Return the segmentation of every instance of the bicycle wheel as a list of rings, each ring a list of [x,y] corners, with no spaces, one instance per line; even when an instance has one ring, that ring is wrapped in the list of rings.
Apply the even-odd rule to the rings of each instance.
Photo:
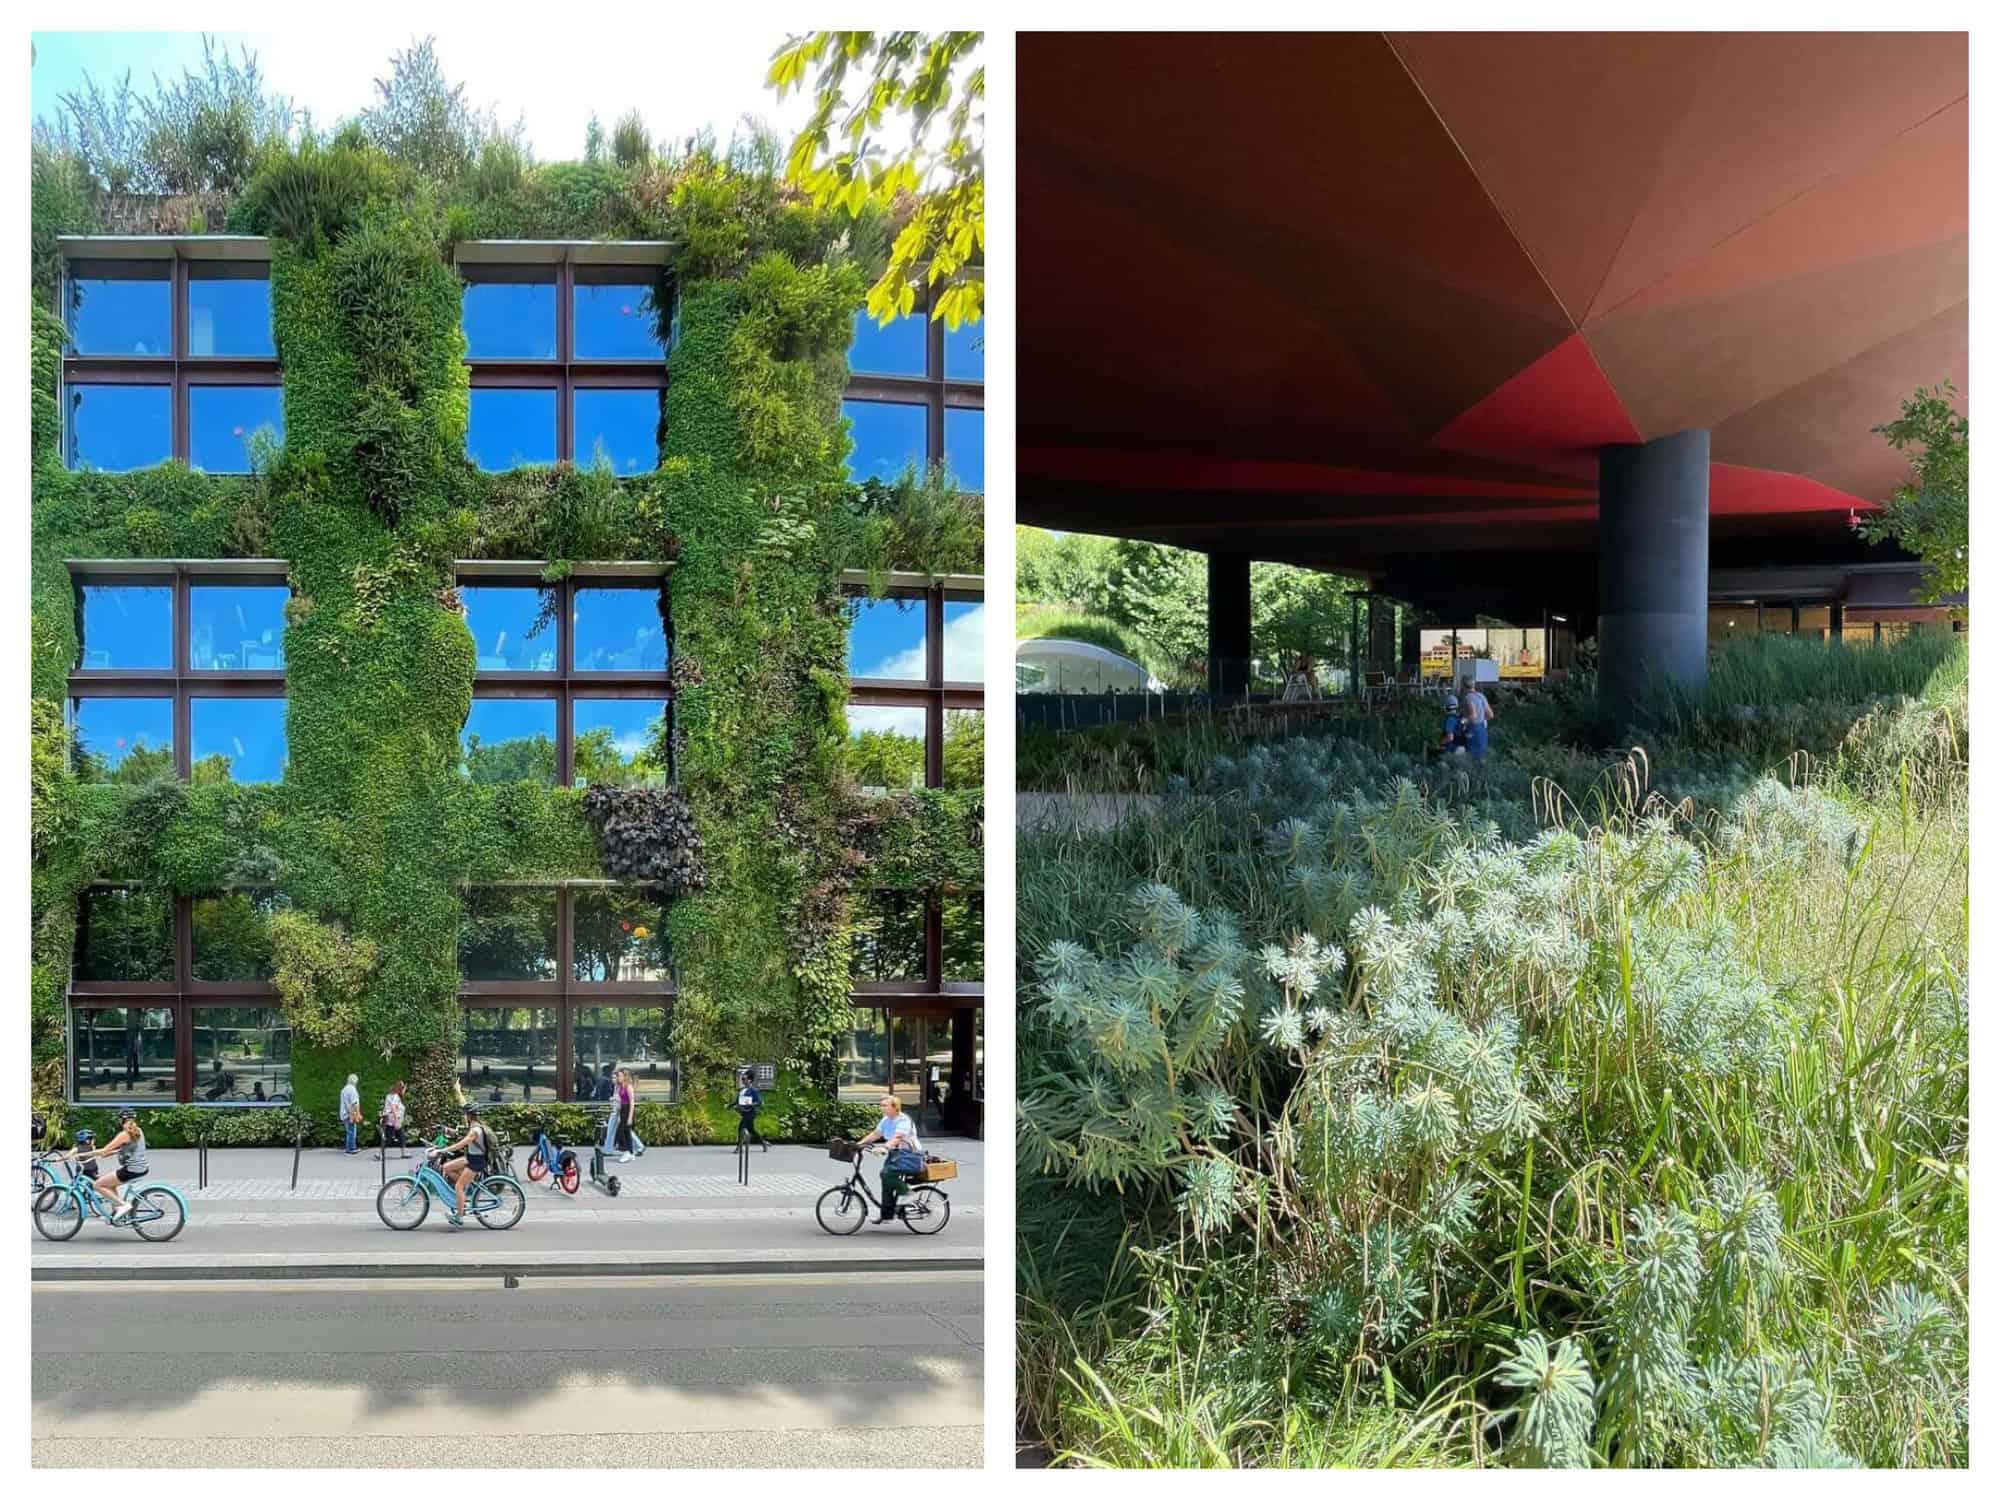
[[[413,1230],[424,1222],[430,1207],[430,1196],[413,1177],[405,1175],[390,1179],[379,1190],[376,1202],[378,1215],[386,1226],[394,1230]]]
[[[46,1189],[55,1185],[55,1179],[47,1169],[39,1164],[34,1164],[31,1171],[31,1205],[38,1200]]]
[[[185,1224],[185,1211],[179,1199],[172,1192],[154,1186],[132,1194],[133,1212],[128,1222],[140,1237],[150,1242],[163,1243],[176,1237]]]
[[[578,1192],[580,1185],[580,1170],[576,1159],[572,1158],[566,1164],[558,1182],[565,1193],[573,1196]]]
[[[815,1212],[817,1220],[825,1232],[834,1235],[851,1235],[857,1232],[866,1224],[868,1217],[868,1206],[866,1198],[858,1188],[844,1185],[828,1189],[817,1202]]]
[[[548,1167],[539,1154],[530,1158],[526,1170],[527,1177],[532,1182],[540,1182],[548,1173]]]
[[[489,1229],[500,1230],[510,1229],[519,1222],[525,1211],[526,1201],[523,1189],[510,1177],[494,1177],[476,1185],[471,1206],[480,1223]]]
[[[932,1187],[920,1186],[911,1190],[910,1196],[899,1208],[899,1214],[904,1224],[911,1232],[922,1235],[936,1234],[944,1228],[950,1216],[950,1201],[943,1192]]]
[[[53,1241],[67,1241],[79,1232],[85,1216],[82,1200],[77,1193],[52,1186],[36,1200],[32,1212],[37,1230],[46,1238]]]

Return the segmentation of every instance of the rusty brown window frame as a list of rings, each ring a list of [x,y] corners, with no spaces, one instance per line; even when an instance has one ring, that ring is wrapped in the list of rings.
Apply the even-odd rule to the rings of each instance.
[[[926,317],[925,374],[918,376],[867,373],[851,374],[843,393],[843,400],[922,405],[926,411],[926,460],[933,465],[945,457],[944,412],[949,407],[983,411],[984,381],[946,377],[944,359],[945,324],[929,318],[929,298],[909,315]]]

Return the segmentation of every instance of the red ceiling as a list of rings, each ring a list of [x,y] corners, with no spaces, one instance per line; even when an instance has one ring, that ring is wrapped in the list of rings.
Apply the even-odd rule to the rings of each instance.
[[[1025,520],[1362,566],[1409,546],[1591,545],[1596,449],[1701,425],[1713,432],[1712,506],[1721,532],[1787,539],[1846,527],[1849,511],[1882,498],[1906,469],[1870,429],[1919,384],[1966,380],[1967,231],[1966,46],[1963,34],[1372,35],[1025,35],[1020,39],[1020,515]]]

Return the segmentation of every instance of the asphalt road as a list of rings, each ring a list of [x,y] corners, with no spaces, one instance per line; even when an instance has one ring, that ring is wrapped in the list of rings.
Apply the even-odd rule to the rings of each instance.
[[[982,1462],[982,1283],[976,1272],[567,1280],[536,1283],[367,1281],[35,1284],[32,1295],[32,1463],[45,1467],[590,1467],[978,1467]]]

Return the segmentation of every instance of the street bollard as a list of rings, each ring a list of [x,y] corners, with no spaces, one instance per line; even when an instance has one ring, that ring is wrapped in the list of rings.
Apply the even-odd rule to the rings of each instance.
[[[748,1143],[739,1133],[739,1138],[737,1152],[739,1160],[739,1173],[738,1177],[739,1185],[747,1187],[749,1183],[749,1157]]]
[[[301,1126],[295,1134],[295,1143],[294,1158],[292,1166],[290,1190],[296,1192],[300,1155],[302,1148],[305,1127]]]

